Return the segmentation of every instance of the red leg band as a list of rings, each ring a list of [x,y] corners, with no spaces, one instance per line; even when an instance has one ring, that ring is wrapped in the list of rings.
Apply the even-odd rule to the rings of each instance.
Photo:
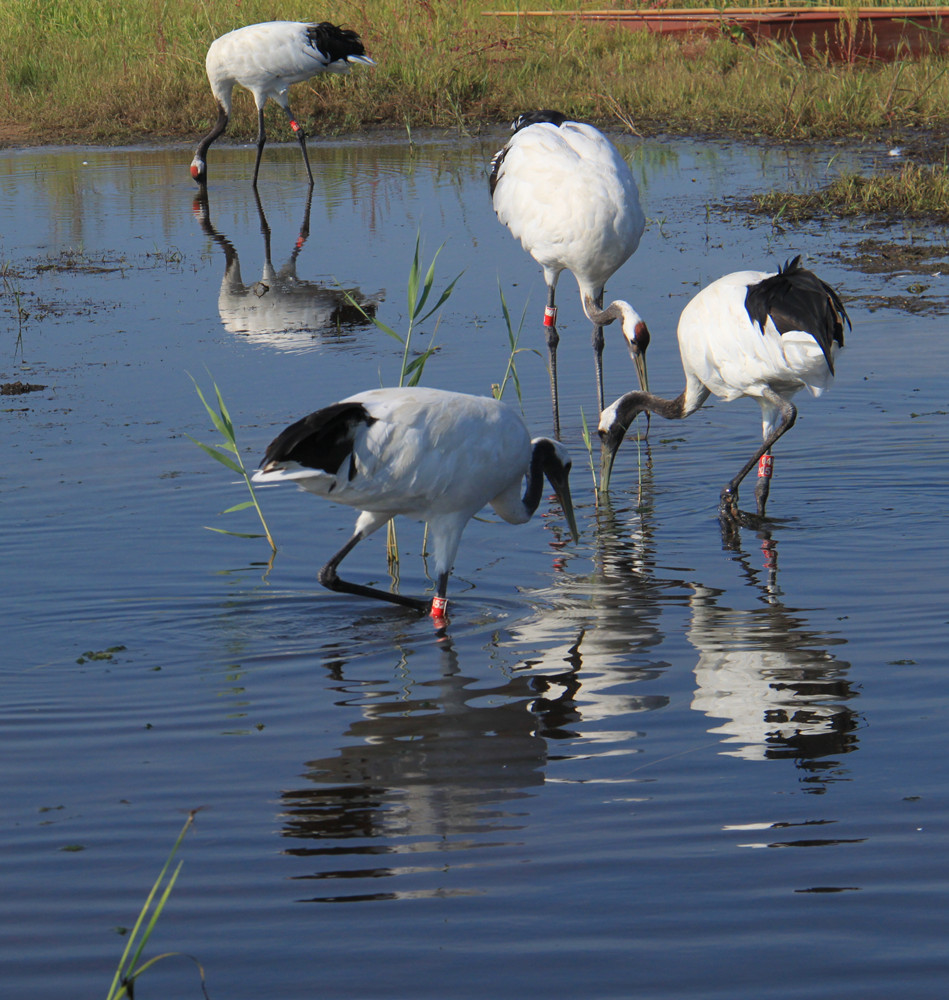
[[[437,619],[444,618],[447,610],[448,603],[447,598],[435,595],[432,600],[431,612],[430,613],[431,617]]]
[[[773,467],[773,456],[766,454],[761,456],[758,465],[758,478],[771,478]]]
[[[556,306],[545,306],[544,327],[551,327],[555,325],[557,310]]]

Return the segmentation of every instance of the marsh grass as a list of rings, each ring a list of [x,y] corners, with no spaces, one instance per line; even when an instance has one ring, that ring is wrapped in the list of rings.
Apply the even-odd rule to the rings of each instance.
[[[182,954],[178,952],[163,953],[139,965],[145,948],[166,905],[184,862],[179,862],[172,873],[169,868],[186,834],[193,823],[197,810],[192,810],[189,814],[168,856],[141,909],[129,937],[113,978],[106,1000],[120,1000],[124,997],[134,997],[134,982],[150,967],[162,960]],[[191,956],[183,956],[190,959],[197,967],[200,977],[202,991],[207,998],[204,971],[199,962]]]
[[[580,414],[581,418],[582,438],[588,457],[594,491],[594,495],[599,503],[600,493],[593,455],[593,448],[592,439],[583,408],[581,407]]]
[[[356,28],[378,66],[357,68],[347,76],[324,75],[293,88],[294,113],[311,135],[383,126],[409,130],[428,127],[478,131],[484,124],[507,121],[525,108],[559,106],[572,115],[615,126],[620,121],[636,132],[722,133],[788,139],[877,134],[894,129],[936,127],[949,123],[949,81],[945,56],[888,62],[805,60],[790,46],[764,42],[756,47],[730,35],[673,37],[560,18],[533,19],[484,16],[486,11],[520,9],[523,0],[326,0],[315,14],[311,3],[244,0],[235,6],[203,0],[128,0],[120,5],[87,0],[0,0],[0,134],[21,141],[127,141],[131,139],[199,137],[211,124],[215,110],[202,63],[210,40],[238,26],[277,17],[308,20],[316,16]],[[240,91],[227,136],[245,142],[257,131],[252,98]],[[280,112],[271,108],[273,136],[290,138]],[[576,0],[546,0],[538,6],[555,10],[576,10]],[[707,0],[676,0],[676,6],[708,6]],[[751,0],[737,0],[727,6],[751,6]]]
[[[774,225],[825,216],[850,216],[883,215],[888,217],[919,218],[934,222],[949,223],[949,169],[944,165],[922,165],[907,163],[897,172],[884,172],[868,176],[857,173],[842,174],[825,187],[811,192],[799,193],[773,191],[752,197],[751,204],[752,210],[771,216]]]
[[[2,296],[10,299],[12,303],[12,311],[15,315],[17,326],[17,333],[13,355],[14,361],[19,353],[21,364],[24,360],[23,352],[24,348],[24,331],[31,314],[24,304],[23,292],[19,281],[20,276],[7,261],[0,268],[0,282],[2,282]]]
[[[436,313],[447,302],[463,272],[459,273],[442,291],[433,305],[424,311],[434,290],[436,262],[444,245],[439,247],[423,277],[421,259],[421,233],[417,232],[415,248],[407,279],[407,313],[408,321],[405,334],[400,333],[361,306],[348,291],[343,291],[350,304],[381,331],[401,344],[403,348],[397,386],[416,386],[419,382],[427,362],[437,351],[432,332],[432,340],[427,349],[411,357],[413,335],[419,326]]]
[[[264,535],[231,531],[219,528],[207,527],[211,531],[243,538],[266,538],[271,547],[272,553],[276,553],[277,548],[257,498],[250,473],[245,466],[236,441],[236,432],[229,413],[217,384],[212,381],[217,407],[213,407],[207,400],[196,380],[190,375],[196,391],[215,428],[221,436],[223,443],[218,445],[208,445],[188,435],[191,440],[208,455],[242,478],[250,494],[250,499],[228,508],[220,513],[227,514],[254,507],[264,531]]]
[[[520,348],[518,344],[526,318],[528,304],[526,300],[516,331],[513,326],[510,313],[500,280],[498,277],[498,291],[510,349],[504,375],[499,383],[492,383],[492,395],[498,400],[502,399],[507,383],[511,381],[514,386],[519,403],[522,402],[521,386],[516,366],[516,356],[523,351],[529,351],[540,356],[540,352],[531,348]]]

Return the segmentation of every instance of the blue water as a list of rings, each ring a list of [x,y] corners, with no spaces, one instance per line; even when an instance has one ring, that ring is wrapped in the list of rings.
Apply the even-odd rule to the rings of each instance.
[[[732,269],[773,266],[798,252],[843,294],[854,323],[834,387],[819,400],[801,399],[799,423],[778,445],[770,512],[780,523],[725,548],[715,514],[720,487],[755,449],[761,423],[754,403],[712,404],[681,424],[656,420],[642,454],[627,440],[616,463],[611,504],[596,508],[581,427],[596,418],[589,334],[569,275],[561,282],[561,412],[582,539],[565,545],[563,518],[546,503],[526,527],[476,519],[466,531],[450,588],[452,615],[447,638],[411,612],[321,590],[315,570],[350,534],[354,514],[287,488],[260,494],[278,546],[206,530],[258,531],[252,512],[218,513],[245,499],[234,476],[191,443],[217,440],[193,386],[220,386],[249,466],[285,424],[321,405],[398,377],[400,345],[341,307],[340,287],[403,332],[407,273],[418,234],[439,290],[462,274],[445,308],[418,331],[417,347],[439,346],[423,373],[426,384],[485,394],[503,377],[509,350],[498,284],[516,324],[528,306],[517,362],[525,416],[535,434],[550,431],[549,395],[539,318],[545,296],[539,270],[492,215],[483,173],[503,135],[312,143],[316,187],[309,210],[296,146],[267,147],[257,205],[249,185],[252,148],[214,148],[208,212],[193,204],[189,148],[25,150],[0,154],[0,378],[47,385],[45,391],[2,398],[2,699],[4,893],[0,894],[0,979],[5,997],[104,996],[134,920],[190,809],[201,809],[179,853],[184,867],[145,955],[182,951],[203,965],[211,997],[444,998],[936,998],[945,994],[947,866],[947,445],[945,318],[878,305],[878,295],[910,295],[919,275],[865,275],[849,266],[864,226],[833,223],[781,229],[725,201],[775,186],[816,186],[844,165],[873,166],[875,150],[785,150],[619,138],[636,169],[649,222],[641,247],[608,289],[634,302],[651,326],[650,385],[670,395],[682,387],[674,330],[678,311],[699,286]],[[138,997],[200,996],[196,966],[181,956],[157,963],[137,983]],[[421,527],[399,524],[399,588],[426,593]],[[381,532],[346,559],[348,578],[389,586]],[[607,397],[635,382],[625,349],[608,329]],[[946,278],[934,264],[925,297],[944,302]],[[883,238],[941,241],[941,234],[887,230]]]

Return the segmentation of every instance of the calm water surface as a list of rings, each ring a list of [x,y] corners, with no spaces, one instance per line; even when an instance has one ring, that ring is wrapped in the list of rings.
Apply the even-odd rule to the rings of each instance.
[[[193,206],[188,149],[15,151],[0,155],[1,378],[46,384],[45,392],[2,397],[2,699],[4,893],[0,894],[0,979],[5,997],[104,996],[130,927],[189,809],[204,807],[182,849],[183,871],[147,952],[184,951],[203,963],[212,997],[443,998],[936,998],[946,995],[949,886],[947,699],[947,342],[941,311],[910,314],[880,304],[880,296],[918,293],[945,302],[945,275],[865,275],[847,265],[866,231],[829,224],[782,231],[722,203],[769,187],[821,185],[833,169],[870,166],[880,151],[770,151],[673,141],[626,142],[650,221],[640,249],[610,285],[650,320],[650,384],[669,395],[681,387],[674,321],[696,288],[731,269],[774,266],[798,251],[843,293],[855,325],[834,388],[820,400],[802,399],[798,425],[778,446],[770,512],[782,522],[724,548],[715,513],[719,489],[754,449],[761,423],[754,403],[714,404],[680,425],[654,420],[649,447],[623,446],[611,506],[594,506],[580,417],[596,420],[589,334],[570,276],[561,281],[561,409],[583,539],[572,546],[556,509],[517,529],[488,518],[469,525],[452,580],[449,638],[409,612],[320,590],[314,573],[351,532],[353,513],[286,488],[261,494],[280,550],[269,568],[267,544],[205,530],[255,531],[251,513],[218,513],[244,499],[232,476],[188,440],[215,441],[189,376],[222,389],[250,465],[284,424],[343,395],[397,379],[400,346],[354,314],[341,289],[404,331],[406,278],[417,233],[427,262],[439,247],[437,288],[462,275],[439,321],[423,325],[417,345],[440,347],[423,374],[426,384],[485,394],[503,375],[509,353],[498,288],[517,319],[529,307],[518,363],[526,420],[537,434],[551,427],[539,320],[545,295],[539,270],[492,215],[484,173],[501,133],[481,139],[313,143],[315,190],[309,203],[296,146],[268,147],[257,204],[249,184],[252,149],[214,148],[208,208]],[[137,987],[140,997],[199,997],[195,968],[181,957],[149,969]],[[400,589],[426,591],[420,527],[400,525]],[[349,577],[388,585],[382,533],[347,559]],[[608,397],[632,387],[635,374],[615,331],[608,331]],[[887,232],[874,237],[943,241],[943,234]]]

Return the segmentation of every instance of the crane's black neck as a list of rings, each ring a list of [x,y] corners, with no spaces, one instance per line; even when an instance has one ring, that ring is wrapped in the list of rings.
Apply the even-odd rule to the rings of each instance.
[[[228,113],[220,103],[218,105],[218,118],[212,130],[202,139],[197,148],[196,155],[203,159],[206,155],[211,144],[223,133],[227,126],[228,122]]]
[[[547,438],[540,438],[535,441],[532,450],[530,463],[522,502],[528,514],[532,516],[539,505],[543,490],[543,481],[548,467],[557,461],[556,452],[554,442]]]

